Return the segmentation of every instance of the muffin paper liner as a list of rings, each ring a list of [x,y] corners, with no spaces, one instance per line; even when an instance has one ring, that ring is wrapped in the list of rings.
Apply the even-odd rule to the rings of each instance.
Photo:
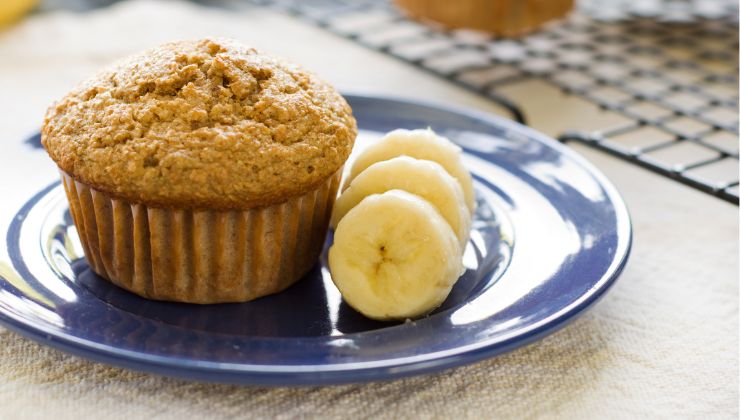
[[[341,174],[341,168],[315,190],[271,206],[232,211],[219,211],[155,208],[114,198],[79,181],[62,171],[61,176],[70,206],[70,210],[89,264],[93,271],[120,287],[150,299],[198,303],[243,302],[283,290],[303,276],[317,261],[322,249]]]

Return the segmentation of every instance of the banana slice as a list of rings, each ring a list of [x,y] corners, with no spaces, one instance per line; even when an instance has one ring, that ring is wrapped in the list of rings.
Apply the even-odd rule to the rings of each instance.
[[[467,241],[471,222],[470,215],[464,201],[463,193],[458,182],[444,170],[442,166],[433,161],[415,159],[407,156],[400,156],[389,160],[372,164],[355,178],[349,187],[336,201],[332,218],[332,226],[336,227],[345,215],[366,197],[372,194],[376,194],[395,189],[400,189],[419,196],[431,203],[449,224],[463,247]]]
[[[333,281],[348,304],[368,317],[380,320],[413,318],[426,314],[440,305],[447,297],[452,287],[464,270],[462,263],[461,247],[450,227],[431,204],[419,197],[401,190],[392,190],[381,194],[375,194],[368,196],[346,214],[337,227],[328,256],[329,266]]]
[[[353,179],[374,163],[386,160],[398,156],[404,155],[419,159],[430,160],[438,163],[459,182],[464,194],[466,204],[472,216],[475,209],[475,199],[471,175],[461,160],[461,148],[447,139],[434,133],[431,129],[423,129],[411,130],[399,129],[390,132],[382,139],[370,145],[358,155],[346,179],[343,189],[347,189]]]

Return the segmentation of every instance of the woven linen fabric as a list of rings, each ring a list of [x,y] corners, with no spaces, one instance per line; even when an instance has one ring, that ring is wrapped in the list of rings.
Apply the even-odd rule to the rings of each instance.
[[[632,256],[621,278],[603,300],[575,322],[543,340],[504,355],[471,365],[426,376],[369,384],[300,388],[268,388],[197,383],[116,368],[87,361],[38,344],[0,327],[0,419],[29,418],[173,418],[503,418],[736,418],[738,414],[738,231],[737,208],[604,155],[577,148],[613,181],[625,198],[632,214],[635,234]],[[20,182],[15,172],[23,168],[9,154],[28,150],[17,146],[38,128],[47,104],[99,67],[120,56],[166,41],[208,35],[231,36],[303,63],[343,88],[427,99],[485,108],[484,100],[378,54],[373,53],[280,14],[256,8],[234,13],[178,2],[131,1],[85,14],[59,13],[33,16],[0,32],[0,125],[2,133],[0,192],[7,182]],[[41,170],[23,174],[32,180],[50,182],[55,176],[53,165],[39,150],[29,161]],[[333,55],[315,56],[303,43],[318,43]]]

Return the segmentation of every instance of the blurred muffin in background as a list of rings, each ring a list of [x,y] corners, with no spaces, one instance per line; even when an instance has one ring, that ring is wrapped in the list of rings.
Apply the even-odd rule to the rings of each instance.
[[[0,27],[12,22],[19,18],[24,14],[31,10],[38,2],[38,0],[0,0]]]
[[[546,22],[563,17],[573,8],[574,0],[460,0],[456,1],[436,0],[395,0],[396,4],[414,18],[430,20],[452,29],[465,28],[480,30],[503,36],[518,36],[536,30]]]

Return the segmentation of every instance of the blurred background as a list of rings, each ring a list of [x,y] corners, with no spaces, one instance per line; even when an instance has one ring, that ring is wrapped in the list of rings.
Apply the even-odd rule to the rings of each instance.
[[[565,142],[580,142],[727,201],[738,203],[738,60],[737,1],[717,0],[565,0],[467,0],[452,2],[440,0],[321,0],[300,1],[262,0],[194,0],[190,1],[102,0],[4,0],[0,1],[0,87],[7,93],[20,88],[13,83],[13,72],[36,73],[34,80],[40,90],[47,84],[50,93],[59,95],[98,67],[129,53],[172,39],[211,35],[231,36],[300,62],[324,75],[344,90],[392,93],[407,82],[384,76],[384,67],[403,63],[473,92],[481,98],[475,105],[530,125]],[[375,77],[355,75],[354,50],[328,51],[325,36],[338,36],[396,61],[378,61]],[[435,85],[441,99],[445,88]]]

